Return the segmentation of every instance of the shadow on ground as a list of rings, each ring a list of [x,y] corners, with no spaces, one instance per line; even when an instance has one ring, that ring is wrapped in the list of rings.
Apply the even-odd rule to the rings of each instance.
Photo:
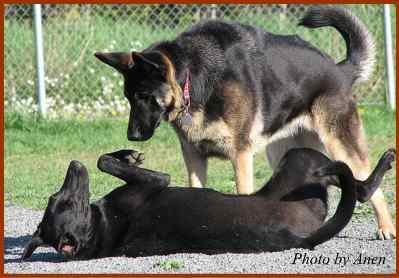
[[[24,247],[30,240],[31,236],[21,236],[17,237],[4,237],[4,255],[18,256],[13,258],[5,258],[4,262],[5,264],[10,263],[14,263],[21,262],[20,258],[22,254]],[[32,262],[38,261],[45,262],[53,262],[55,263],[67,261],[55,252],[46,251],[44,252],[37,252],[33,254],[27,261]]]

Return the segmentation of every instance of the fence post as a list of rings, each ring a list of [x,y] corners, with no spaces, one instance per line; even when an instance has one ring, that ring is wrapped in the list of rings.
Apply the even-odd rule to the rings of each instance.
[[[215,20],[217,17],[217,5],[215,4],[211,4],[211,19]]]
[[[37,81],[37,85],[38,103],[40,115],[44,117],[46,116],[46,102],[45,83],[44,76],[45,78],[44,67],[43,41],[42,25],[41,6],[40,4],[33,4],[34,18],[35,41],[36,55],[36,63]]]
[[[390,4],[384,4],[384,24],[385,46],[385,51],[386,69],[388,86],[387,97],[389,105],[392,110],[396,110],[396,100],[395,83],[394,64],[392,52],[392,36],[391,25],[390,8]]]

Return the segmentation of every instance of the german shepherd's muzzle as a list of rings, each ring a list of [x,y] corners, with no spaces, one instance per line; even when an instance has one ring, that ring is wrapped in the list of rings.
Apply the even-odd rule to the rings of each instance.
[[[133,141],[144,141],[149,139],[152,137],[155,130],[159,125],[161,120],[161,117],[164,111],[159,105],[151,100],[148,101],[145,99],[136,98],[130,102],[131,108],[128,127],[127,132],[127,136],[128,140]]]
[[[128,127],[127,132],[127,138],[132,141],[144,141],[149,139],[153,136],[155,129],[159,126],[162,116],[166,113],[168,108],[163,105],[162,98],[169,93],[170,86],[167,83],[166,68],[161,65],[162,56],[156,53],[147,57],[137,53],[128,54],[124,53],[114,53],[110,54],[102,53],[96,53],[95,56],[105,63],[117,69],[124,76],[125,82],[124,94],[128,100],[131,107]],[[121,65],[119,61],[124,61],[125,64]]]

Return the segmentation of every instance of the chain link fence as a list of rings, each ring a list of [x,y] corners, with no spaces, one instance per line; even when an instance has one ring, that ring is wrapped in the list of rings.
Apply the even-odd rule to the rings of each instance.
[[[92,54],[96,51],[117,51],[142,50],[154,42],[164,39],[171,39],[188,27],[201,20],[210,19],[221,19],[252,24],[268,31],[283,34],[298,34],[339,61],[345,56],[345,44],[339,33],[331,28],[311,30],[295,25],[309,6],[296,4],[240,5],[227,4],[221,5],[185,5],[175,4],[143,5],[134,4],[126,5],[69,5],[47,4],[42,6],[42,21],[44,46],[46,98],[49,117],[79,116],[84,117],[102,115],[125,115],[128,110],[128,103],[123,99],[122,77],[112,69],[101,64]],[[4,18],[5,28],[5,83],[4,87],[6,111],[16,111],[26,113],[33,113],[37,111],[35,49],[33,25],[32,5],[14,5],[6,5]],[[368,105],[374,104],[381,105],[385,104],[386,81],[384,52],[383,5],[343,5],[352,10],[367,25],[375,40],[377,52],[377,63],[373,76],[367,84],[356,87],[355,93],[361,104]],[[395,9],[392,9],[392,25],[396,25]]]

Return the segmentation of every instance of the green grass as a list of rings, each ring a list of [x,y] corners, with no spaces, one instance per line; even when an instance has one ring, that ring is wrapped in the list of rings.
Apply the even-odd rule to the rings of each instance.
[[[182,261],[174,260],[169,260],[165,261],[159,262],[154,265],[155,267],[159,267],[166,271],[177,270],[178,270],[184,267],[184,263]]]
[[[78,120],[42,120],[17,114],[6,114],[5,124],[5,202],[27,207],[41,209],[46,207],[48,196],[58,190],[63,181],[66,170],[70,161],[74,159],[81,161],[88,167],[90,178],[92,200],[97,199],[123,183],[118,180],[97,170],[96,165],[97,158],[101,154],[124,148],[132,148],[144,152],[146,159],[144,163],[144,167],[169,173],[172,177],[172,185],[187,185],[186,171],[177,137],[172,129],[166,123],[160,126],[151,140],[144,142],[135,143],[127,141],[126,136],[127,119],[99,119],[90,121]],[[387,148],[395,146],[396,131],[395,114],[384,109],[376,107],[362,107],[360,112],[364,121],[370,149],[373,166],[378,158]],[[233,169],[230,162],[212,158],[209,164],[209,187],[225,192],[235,193]],[[271,173],[265,158],[265,154],[261,152],[255,157],[255,182],[257,187],[261,186],[268,178]],[[385,180],[383,187],[393,213],[394,209],[396,172],[392,170]],[[356,211],[361,214],[369,214],[371,210],[369,205],[363,205]]]

